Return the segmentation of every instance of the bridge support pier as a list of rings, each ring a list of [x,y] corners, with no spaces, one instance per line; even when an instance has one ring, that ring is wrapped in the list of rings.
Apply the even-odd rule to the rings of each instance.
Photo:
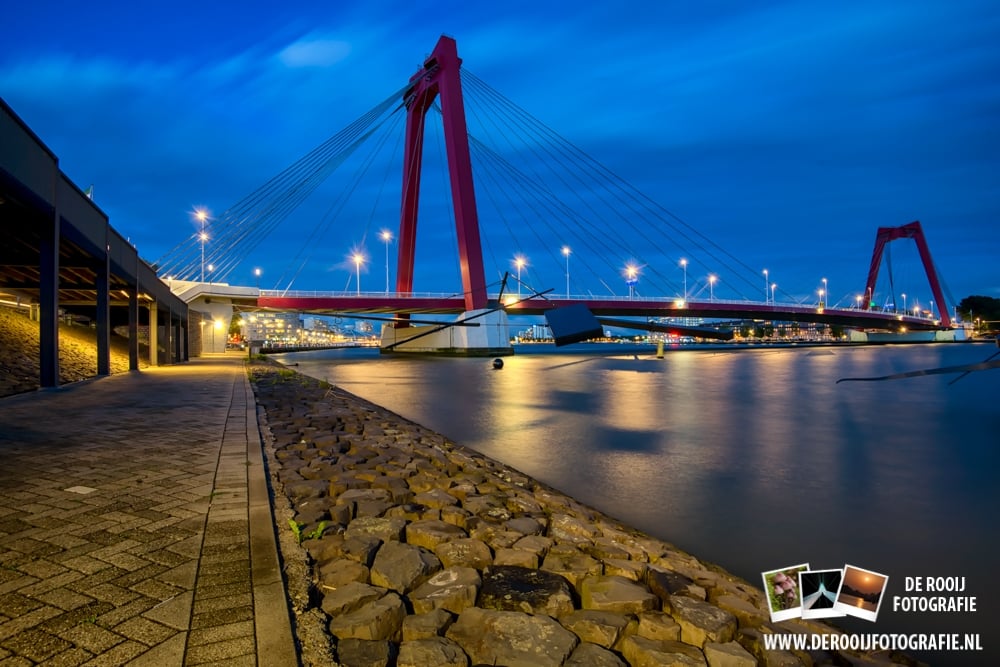
[[[399,327],[388,325],[382,327],[381,344],[381,353],[409,353],[479,357],[512,355],[514,350],[511,345],[507,315],[503,310],[481,309],[466,312],[459,316],[458,321],[466,320],[480,326],[452,326],[444,321],[441,325],[409,326]]]

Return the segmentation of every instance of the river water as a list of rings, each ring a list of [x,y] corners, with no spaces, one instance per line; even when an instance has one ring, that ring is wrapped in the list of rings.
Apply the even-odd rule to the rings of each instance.
[[[1000,371],[975,372],[949,386],[955,375],[939,375],[884,382],[835,382],[842,377],[872,376],[981,361],[997,350],[986,344],[919,345],[750,349],[678,347],[657,360],[652,349],[611,346],[524,346],[497,371],[488,359],[381,356],[373,348],[286,354],[277,359],[380,405],[534,477],[616,518],[762,586],[760,573],[803,562],[821,570],[852,565],[890,576],[876,622],[848,618],[833,621],[848,630],[861,633],[981,633],[986,653],[927,653],[935,664],[1000,664],[1000,640],[987,634],[1000,618],[1000,577],[993,570],[998,554],[997,516],[1000,511],[1000,410],[997,403]],[[976,613],[908,613],[892,610],[892,596],[927,594],[904,592],[906,577],[964,576],[967,596],[976,596]]]

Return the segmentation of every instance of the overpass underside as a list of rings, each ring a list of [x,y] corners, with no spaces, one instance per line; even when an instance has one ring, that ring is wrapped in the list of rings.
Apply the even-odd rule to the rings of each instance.
[[[151,365],[179,362],[188,359],[188,306],[163,283],[130,243],[109,225],[108,218],[60,169],[58,159],[2,99],[0,101],[0,224],[4,240],[0,248],[0,304],[28,310],[39,323],[40,341],[40,386],[53,388],[59,384],[58,324],[61,317],[83,316],[95,323],[97,335],[97,376],[110,374],[110,343],[113,327],[128,327],[129,369],[139,369],[139,329],[146,331]]]

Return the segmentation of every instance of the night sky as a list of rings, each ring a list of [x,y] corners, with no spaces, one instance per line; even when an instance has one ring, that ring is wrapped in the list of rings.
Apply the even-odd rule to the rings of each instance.
[[[848,306],[863,286],[877,228],[921,220],[940,272],[956,300],[973,293],[1000,297],[1000,9],[996,2],[635,2],[631,3],[467,2],[259,3],[255,2],[87,3],[42,1],[5,7],[0,63],[0,94],[59,157],[62,170],[83,189],[93,184],[95,202],[151,262],[197,231],[190,212],[199,205],[220,213],[403,85],[444,33],[456,38],[464,67],[758,272],[767,267],[789,299],[808,299],[827,277],[834,301]],[[325,254],[293,284],[293,289],[355,290],[346,256],[359,243],[370,258],[361,282],[367,290],[384,288],[383,247],[371,232],[398,224],[398,195],[380,194],[381,211],[366,239],[340,221],[318,246]],[[252,268],[262,267],[264,288],[286,271],[312,224],[308,217],[331,206],[322,200],[292,217],[228,279],[252,285]],[[894,287],[918,299],[932,298],[909,244],[893,257],[902,277]],[[457,271],[449,258],[447,270],[423,264],[416,279],[420,291],[455,291]],[[564,286],[564,274],[536,259],[529,277],[537,288]],[[432,253],[438,246],[429,221],[419,236]],[[658,269],[678,281],[676,253]],[[357,217],[370,217],[372,201],[352,201]],[[527,240],[517,250],[539,259],[544,254]]]

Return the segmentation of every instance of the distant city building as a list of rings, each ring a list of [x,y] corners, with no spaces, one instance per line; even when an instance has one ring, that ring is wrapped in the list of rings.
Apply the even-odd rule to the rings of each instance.
[[[303,324],[298,313],[282,312],[254,312],[242,314],[244,333],[246,339],[252,341],[262,341],[272,344],[296,344],[300,339],[300,332],[304,331]]]

